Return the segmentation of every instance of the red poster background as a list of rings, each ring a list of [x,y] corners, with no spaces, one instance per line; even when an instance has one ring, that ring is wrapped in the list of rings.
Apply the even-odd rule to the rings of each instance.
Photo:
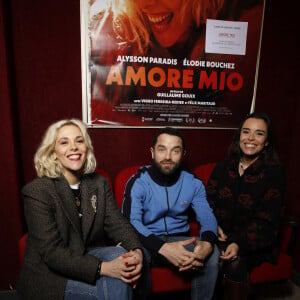
[[[113,7],[114,0],[96,0],[92,5],[88,4],[82,13],[86,15],[88,30],[83,31],[85,39],[88,34],[88,60],[85,64],[88,78],[83,97],[84,117],[88,124],[97,127],[140,127],[174,126],[190,128],[236,128],[241,117],[250,112],[255,98],[255,82],[258,70],[257,66],[264,7],[264,1],[247,0],[233,1],[221,1],[218,7],[211,8],[208,4],[213,1],[188,0],[184,1],[173,1],[181,4],[176,11],[170,12],[163,6],[164,0],[154,8],[148,7],[138,14],[140,8],[136,8],[136,14],[128,15],[132,0],[124,1],[124,7]],[[246,55],[205,53],[206,22],[207,18],[226,21],[247,22]],[[167,47],[160,42],[158,34],[168,29],[169,24],[179,11],[182,15],[182,3],[196,3],[204,3],[207,7],[202,9],[198,26],[196,18],[192,20],[192,28],[187,35]],[[134,34],[142,35],[141,31],[134,32],[133,27],[141,25],[135,21],[140,18],[148,32],[149,44],[139,45],[139,38],[134,41]],[[160,29],[149,21],[155,21],[153,15],[161,19]],[[206,8],[207,14],[202,13]],[[176,35],[176,30],[172,34]]]

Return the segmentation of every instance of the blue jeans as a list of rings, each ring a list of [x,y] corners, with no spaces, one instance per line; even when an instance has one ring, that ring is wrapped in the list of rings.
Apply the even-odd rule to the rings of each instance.
[[[191,282],[192,287],[191,292],[191,300],[210,300],[213,298],[214,292],[219,270],[219,256],[220,254],[217,246],[214,246],[213,252],[211,254],[204,263],[204,267],[192,273]],[[185,240],[189,239],[192,237],[180,236],[159,236],[166,242],[173,242]],[[158,265],[155,258],[153,262],[150,252],[146,250],[144,251],[146,260],[150,264]],[[194,251],[194,245],[189,245],[185,248],[190,251]],[[161,265],[166,265],[163,260],[159,260]]]
[[[65,290],[65,300],[111,300],[122,299],[126,300],[132,299],[132,287],[129,285],[118,279],[105,276],[101,276],[96,282],[96,284],[94,285],[79,281],[68,280]],[[94,256],[98,258],[103,261],[110,261],[122,254],[128,252],[123,248],[119,246],[115,247],[108,247],[98,248],[90,251],[89,254]]]

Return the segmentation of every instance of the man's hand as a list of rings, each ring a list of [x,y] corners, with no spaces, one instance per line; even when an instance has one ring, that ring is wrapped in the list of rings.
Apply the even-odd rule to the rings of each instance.
[[[163,256],[171,263],[175,266],[179,268],[183,267],[182,266],[191,264],[196,258],[196,254],[193,252],[189,251],[185,249],[185,246],[195,243],[195,238],[193,238],[183,241],[174,242],[170,243],[166,243],[160,248],[159,253]]]
[[[203,267],[203,263],[207,256],[209,256],[213,249],[212,245],[208,242],[196,240],[195,237],[187,240],[170,243],[165,243],[158,252],[162,255],[170,262],[175,266],[178,267],[180,272],[190,270],[195,270]],[[194,243],[194,252],[185,249],[185,246],[189,245]]]
[[[184,271],[192,269],[192,270],[196,270],[203,266],[203,263],[206,258],[210,255],[213,250],[211,243],[204,241],[195,240],[194,243],[195,247],[194,248],[194,255],[195,253],[194,259],[190,261],[186,261],[186,262],[180,269],[179,267],[179,271]]]

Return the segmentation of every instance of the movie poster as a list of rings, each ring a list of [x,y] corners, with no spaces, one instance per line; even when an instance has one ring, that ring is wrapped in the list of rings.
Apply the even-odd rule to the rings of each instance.
[[[158,1],[136,0],[81,0],[83,117],[89,126],[96,127],[154,127],[169,126],[189,128],[236,128],[239,122],[254,106],[264,8],[264,1],[250,0],[162,0]]]

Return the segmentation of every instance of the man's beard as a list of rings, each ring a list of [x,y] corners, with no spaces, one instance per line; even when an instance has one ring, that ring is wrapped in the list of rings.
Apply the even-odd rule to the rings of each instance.
[[[162,174],[167,175],[171,175],[175,173],[179,168],[181,163],[181,159],[178,163],[175,163],[171,160],[165,160],[158,162],[154,159],[153,161],[155,165],[159,170]],[[163,163],[166,162],[170,162],[173,164],[166,168],[162,166],[162,162]]]

